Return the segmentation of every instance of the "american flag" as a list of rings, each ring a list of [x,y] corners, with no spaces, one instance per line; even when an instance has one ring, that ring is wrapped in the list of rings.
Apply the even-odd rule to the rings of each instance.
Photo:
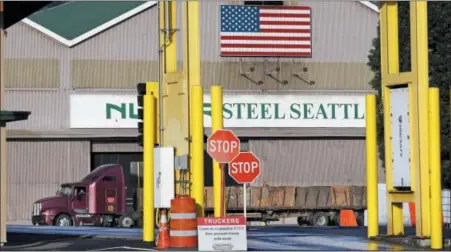
[[[280,56],[289,57],[311,57],[312,53],[311,46],[311,11],[309,7],[301,6],[259,6],[221,5],[221,30],[220,34],[221,48],[221,56],[271,56],[276,57]]]

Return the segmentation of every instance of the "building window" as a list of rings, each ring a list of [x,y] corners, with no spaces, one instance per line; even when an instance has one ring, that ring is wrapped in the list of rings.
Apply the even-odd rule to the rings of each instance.
[[[244,5],[278,5],[276,6],[284,5],[284,1],[244,1]]]

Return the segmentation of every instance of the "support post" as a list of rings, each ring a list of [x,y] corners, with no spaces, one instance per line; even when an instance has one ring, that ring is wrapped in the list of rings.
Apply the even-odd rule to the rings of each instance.
[[[6,147],[6,123],[0,123],[0,188],[0,247],[7,242],[6,232],[7,212],[7,164],[6,160],[7,154]],[[2,19],[0,22],[2,25],[0,28],[0,111],[2,111],[5,105],[4,96],[5,98],[4,81],[4,32],[3,28],[4,20],[4,6],[3,0],[0,0],[0,18]]]
[[[149,91],[149,87],[146,87],[148,92],[144,96],[144,112],[143,135],[144,139],[143,148],[143,177],[144,175],[143,187],[143,241],[148,242],[154,242],[155,240],[154,234],[155,230],[155,217],[154,194],[154,148],[156,141],[156,101],[153,93]]]
[[[176,1],[171,1],[165,0],[159,2],[159,6],[160,40],[160,47],[163,51],[162,60],[161,59],[163,73],[172,73],[177,71],[176,39]]]
[[[224,216],[224,209],[222,209],[224,199],[224,195],[223,193],[224,189],[224,185],[222,184],[223,176],[223,171],[220,164],[213,160],[213,179],[214,201],[214,217],[220,217]],[[211,106],[212,128],[212,133],[223,128],[223,101],[222,86],[211,86]]]
[[[441,160],[440,129],[440,105],[439,88],[429,88],[429,146],[430,180],[430,185],[431,195],[430,199],[431,207],[430,205],[431,213],[430,217],[431,221],[431,249],[443,249],[443,229],[442,218],[443,216],[441,200],[441,194],[442,190],[441,183]]]
[[[183,73],[177,70],[177,65],[176,34],[178,30],[176,27],[176,19],[177,15],[176,10],[176,1],[163,0],[165,1],[159,1],[160,53],[160,76],[163,76],[160,80],[160,98],[161,96],[160,104],[162,113],[160,127],[162,138],[160,145],[162,147],[175,147],[175,156],[185,159],[188,164],[190,142],[189,141],[190,136],[189,107],[189,96],[190,88],[183,82]],[[176,169],[175,174],[175,195],[189,195],[189,183],[186,170]]]
[[[428,133],[428,108],[429,104],[428,99],[429,86],[428,39],[427,6],[427,1],[421,1],[418,0],[410,2],[411,56],[411,70],[414,75],[414,82],[417,89],[417,95],[416,99],[418,124],[419,129],[418,134],[419,168],[419,172],[420,184],[419,189],[421,196],[420,202],[416,202],[416,214],[421,213],[420,217],[417,221],[417,225],[421,223],[421,230],[417,230],[417,235],[421,237],[430,237],[430,196],[429,198],[430,189],[429,178],[430,174],[429,170]]]
[[[200,57],[199,42],[200,38],[199,31],[199,5],[198,1],[185,1],[183,4],[183,42],[184,52],[183,67],[185,86],[189,88],[190,114],[189,118],[190,122],[190,134],[191,138],[189,150],[190,162],[190,172],[189,179],[191,184],[190,189],[190,195],[195,200],[197,207],[197,216],[201,217],[204,216],[204,148],[203,143],[204,139],[203,116],[203,89],[200,82]]]
[[[203,88],[199,85],[195,85],[191,87],[191,98],[190,96],[191,104],[191,116],[190,120],[191,124],[191,145],[190,149],[191,155],[191,163],[190,167],[191,173],[191,197],[196,201],[197,217],[204,217],[204,135],[203,112]]]
[[[368,233],[367,231],[368,238],[379,236],[379,232],[378,228],[379,224],[378,217],[378,186],[377,143],[377,136],[376,113],[376,95],[366,95],[366,145],[367,185],[367,202],[368,224]]]

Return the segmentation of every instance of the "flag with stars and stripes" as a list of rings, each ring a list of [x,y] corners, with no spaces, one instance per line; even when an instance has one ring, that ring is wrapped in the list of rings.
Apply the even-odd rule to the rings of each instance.
[[[232,5],[221,5],[221,23],[220,40],[221,56],[231,56],[240,57],[244,56],[271,57],[312,57],[311,36],[311,8],[303,6],[254,6]]]

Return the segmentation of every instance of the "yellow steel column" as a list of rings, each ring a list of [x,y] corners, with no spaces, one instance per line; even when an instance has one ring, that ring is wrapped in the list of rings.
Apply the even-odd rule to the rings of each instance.
[[[399,45],[398,10],[397,6],[390,3],[388,9],[387,13],[390,20],[388,29],[390,40],[387,42],[389,43],[388,50],[388,59],[389,63],[388,67],[388,71],[390,74],[395,73],[399,73]],[[404,234],[403,213],[403,203],[395,203],[391,200],[392,202],[390,208],[391,213],[392,217],[392,225],[394,235],[400,235]],[[390,186],[394,185],[393,184],[393,179],[392,182]],[[396,22],[396,25],[393,23]]]
[[[429,88],[429,160],[431,173],[430,174],[431,195],[430,199],[431,205],[431,213],[430,217],[431,223],[431,249],[442,249],[443,245],[443,230],[442,219],[441,190],[442,192],[441,183],[441,157],[440,134],[440,115],[439,88]]]
[[[183,4],[183,36],[184,52],[183,69],[185,80],[185,85],[189,87],[190,93],[189,97],[190,103],[190,136],[191,136],[189,156],[190,156],[190,180],[191,184],[190,189],[190,195],[195,199],[197,206],[197,216],[204,216],[204,152],[203,139],[204,141],[203,122],[203,90],[200,81],[200,75],[199,24],[199,5],[198,1],[185,1]]]
[[[377,159],[377,142],[376,107],[376,95],[367,95],[366,98],[366,154],[367,176],[367,200],[368,226],[368,230],[367,234],[369,238],[378,236],[379,232],[378,227],[379,226],[378,219],[378,182]]]
[[[144,116],[143,123],[143,166],[143,174],[144,178],[143,185],[143,241],[148,242],[153,242],[154,240],[155,225],[154,194],[154,147],[156,140],[156,101],[153,93],[147,92],[143,99],[144,100],[143,109]],[[145,89],[149,91],[149,87]]]
[[[184,46],[184,74],[188,81],[188,85],[192,86],[195,85],[201,85],[200,80],[200,50],[199,17],[199,4],[197,0],[195,1],[187,1],[183,2],[184,18],[183,22],[184,26],[183,28]]]
[[[191,116],[190,120],[191,124],[191,146],[190,150],[191,154],[191,181],[192,183],[190,196],[195,200],[197,208],[197,217],[204,217],[204,138],[203,115],[203,88],[199,85],[195,85],[191,87],[191,94],[190,98],[191,102]]]
[[[429,104],[428,99],[429,82],[428,53],[428,35],[427,12],[427,1],[411,1],[410,6],[411,47],[411,63],[412,73],[416,74],[417,98],[419,136],[418,139],[419,152],[420,182],[421,205],[416,208],[416,214],[422,216],[417,218],[417,225],[421,223],[421,234],[418,236],[425,237],[430,236],[430,203],[429,192],[430,188],[429,179],[429,163],[428,140],[428,108]],[[420,217],[422,223],[419,222]]]
[[[162,107],[162,120],[160,127],[163,132],[161,142],[163,147],[175,147],[175,156],[180,157],[189,157],[189,140],[190,136],[189,127],[189,89],[182,80],[184,76],[177,69],[177,64],[176,35],[177,31],[176,22],[176,1],[159,1],[160,43],[161,53],[160,60],[161,68],[160,73],[162,78],[160,79],[161,85],[161,99],[160,104]],[[176,195],[184,195],[189,194],[185,178],[186,172],[182,172],[178,168],[175,172],[175,191]]]
[[[160,1],[159,4],[160,42],[160,47],[163,51],[162,62],[163,73],[169,73],[176,72],[177,68],[176,42],[176,1],[169,1]],[[168,21],[168,27],[165,26]]]
[[[212,129],[212,133],[223,128],[223,101],[222,86],[211,86],[211,107]],[[223,172],[221,169],[220,164],[213,160],[213,179],[214,201],[214,217],[223,217],[224,213],[221,208],[225,196],[221,194],[224,190],[222,183]]]
[[[390,192],[393,191],[392,166],[391,134],[390,130],[391,126],[390,109],[390,87],[385,84],[390,74],[400,73],[399,72],[398,19],[398,7],[396,2],[384,2],[380,12],[380,17],[381,61],[382,87],[382,92],[384,115],[384,127],[385,131],[384,135],[385,149],[386,184],[387,190],[386,194],[387,202],[387,234],[390,235],[403,233],[403,213],[402,204],[394,203],[391,196]]]

